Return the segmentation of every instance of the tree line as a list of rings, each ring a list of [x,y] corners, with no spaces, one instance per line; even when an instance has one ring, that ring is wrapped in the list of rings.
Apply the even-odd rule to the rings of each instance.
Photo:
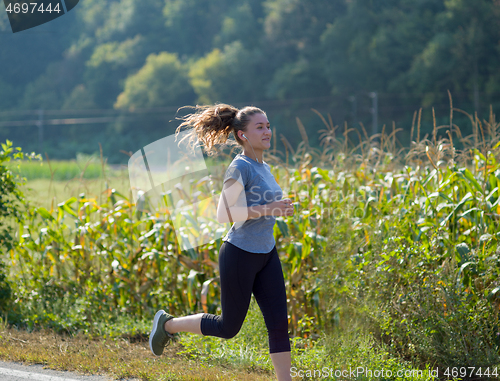
[[[413,112],[420,107],[444,110],[448,105],[448,89],[453,96],[455,104],[469,112],[486,116],[490,104],[497,105],[500,99],[500,2],[496,0],[418,0],[246,0],[235,2],[227,0],[85,0],[72,13],[28,33],[10,34],[6,14],[0,16],[0,120],[34,119],[12,112],[27,110],[66,110],[69,115],[89,115],[90,110],[116,110],[116,120],[101,124],[83,124],[78,127],[45,127],[44,138],[52,155],[68,155],[76,149],[95,151],[97,139],[119,160],[118,149],[135,151],[139,145],[172,130],[167,121],[174,119],[176,108],[187,105],[223,102],[237,105],[254,104],[269,110],[279,130],[292,140],[300,141],[300,133],[294,124],[296,115],[306,120],[305,127],[314,133],[322,123],[309,109],[314,108],[331,115],[335,122],[372,123],[374,111],[373,94],[378,96],[377,113],[380,126],[395,121],[408,130]],[[0,135],[16,140],[16,144],[34,146],[36,130],[7,127],[0,124]],[[154,116],[154,111],[138,116],[137,110],[165,110]],[[143,140],[135,138],[139,126],[145,136]]]

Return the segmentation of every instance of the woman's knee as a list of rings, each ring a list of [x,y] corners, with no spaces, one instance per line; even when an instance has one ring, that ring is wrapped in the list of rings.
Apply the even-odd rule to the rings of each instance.
[[[224,326],[221,330],[221,337],[225,339],[230,339],[236,336],[239,332],[241,328],[241,326],[237,326],[235,325],[233,326]]]

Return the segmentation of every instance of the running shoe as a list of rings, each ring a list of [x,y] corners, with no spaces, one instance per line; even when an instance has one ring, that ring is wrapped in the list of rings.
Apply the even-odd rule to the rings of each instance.
[[[155,315],[153,322],[153,327],[149,339],[150,348],[154,355],[159,356],[163,353],[164,348],[169,344],[169,342],[176,337],[172,334],[165,331],[164,326],[165,322],[172,319],[174,317],[163,310],[159,310]]]

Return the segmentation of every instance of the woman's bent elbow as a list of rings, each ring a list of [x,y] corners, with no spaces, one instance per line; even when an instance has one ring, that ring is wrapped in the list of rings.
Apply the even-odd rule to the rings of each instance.
[[[231,217],[231,213],[229,209],[222,209],[217,211],[217,221],[220,223],[225,223],[234,222]]]
[[[218,223],[228,223],[229,221],[228,216],[226,215],[220,214],[218,213],[216,218]]]

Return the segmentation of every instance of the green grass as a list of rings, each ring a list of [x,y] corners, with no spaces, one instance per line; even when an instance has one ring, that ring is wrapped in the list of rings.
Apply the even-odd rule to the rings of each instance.
[[[57,334],[50,330],[29,331],[0,327],[0,360],[43,364],[52,369],[75,371],[88,374],[106,374],[116,378],[133,377],[144,380],[272,380],[274,371],[268,353],[266,328],[257,304],[253,299],[249,311],[241,330],[233,339],[227,340],[213,337],[184,333],[178,334],[178,340],[169,346],[162,357],[156,358],[150,352],[147,341],[151,319],[126,316],[111,325],[97,323],[100,334],[96,336],[76,332],[71,335]],[[368,371],[389,371],[395,375],[399,372],[407,372],[407,377],[389,377],[384,380],[413,381],[433,380],[414,376],[419,371],[408,362],[391,354],[387,348],[374,341],[373,336],[362,326],[353,322],[353,326],[346,330],[338,330],[332,335],[324,335],[315,340],[296,338],[292,339],[292,375],[294,380],[316,380],[321,373],[321,379],[330,380],[350,379],[362,381],[383,379],[379,377],[370,377]],[[365,369],[353,378],[335,377],[336,372],[350,372],[361,368]]]
[[[144,380],[213,380],[221,378],[225,380],[274,380],[272,366],[268,353],[266,328],[257,304],[253,299],[249,311],[241,330],[236,337],[230,340],[184,333],[180,334],[178,341],[168,347],[164,356],[156,358],[151,355],[147,341],[152,316],[148,319],[124,315],[112,324],[96,322],[93,335],[76,332],[70,335],[58,334],[50,330],[26,330],[8,329],[5,324],[0,329],[0,360],[43,364],[52,369],[75,371],[88,374],[106,374],[115,378],[132,377]],[[366,332],[348,333],[339,332],[334,340],[325,336],[318,340],[306,340],[295,338],[292,342],[293,372],[298,375],[311,369],[340,369],[363,366],[374,369],[384,368],[393,369],[412,369],[399,359],[391,358],[387,352],[381,351]],[[315,379],[306,377],[294,377],[294,380]],[[367,380],[360,376],[357,380]]]
[[[105,191],[107,188],[114,189],[128,196],[130,189],[130,185],[128,176],[118,176],[108,177],[107,180],[101,178],[91,179],[84,179],[76,178],[68,180],[54,181],[44,178],[39,178],[28,181],[22,188],[28,202],[35,207],[43,207],[49,210],[56,208],[58,203],[65,201],[72,197],[78,197],[83,194],[87,198],[93,198],[101,205],[106,198]]]
[[[258,368],[251,368],[216,362],[202,362],[190,358],[182,353],[182,346],[178,344],[173,344],[167,348],[162,356],[158,358],[151,353],[147,341],[120,339],[89,338],[81,335],[71,336],[58,335],[49,330],[30,332],[14,329],[0,328],[0,358],[4,361],[12,361],[30,364],[42,364],[49,369],[72,371],[84,374],[99,374],[109,376],[116,380],[130,378],[147,381],[155,381],[228,380],[268,381],[273,379],[272,373]]]
[[[96,156],[79,154],[75,160],[67,161],[54,161],[50,160],[34,161],[12,162],[9,167],[15,172],[20,174],[28,180],[41,179],[51,179],[59,181],[67,180],[71,180],[76,178],[93,179],[111,175],[112,169]]]
[[[106,189],[115,189],[120,193],[130,198],[130,181],[127,166],[123,164],[110,166],[102,163],[96,156],[78,155],[77,160],[67,161],[33,161],[13,162],[9,163],[9,168],[15,173],[25,178],[27,182],[22,188],[28,202],[33,206],[37,207],[41,206],[49,210],[56,207],[58,203],[65,201],[72,197],[78,197],[83,194],[87,198],[94,199],[101,205],[106,197],[104,196]],[[207,172],[217,177],[223,176],[222,169],[227,164],[227,159],[206,158]]]
[[[395,375],[385,380],[416,381],[430,380],[434,378],[418,377],[420,369],[414,367],[412,363],[394,355],[389,349],[374,340],[373,335],[367,331],[366,326],[355,324],[355,316],[351,316],[353,325],[347,329],[339,329],[327,335],[323,334],[315,340],[296,337],[292,339],[292,374],[295,380],[311,380],[320,378],[326,380],[347,379],[343,377],[335,377],[335,370],[339,375],[342,370],[362,368],[366,370],[384,370]],[[214,337],[185,334],[181,335],[179,342],[185,349],[181,352],[202,363],[212,363],[229,364],[243,368],[262,369],[269,372],[274,371],[268,354],[267,339],[267,333],[264,321],[256,302],[253,298],[250,309],[240,332],[232,340],[223,340]],[[380,377],[370,377],[369,371],[357,374],[353,379],[361,381],[380,380]],[[427,369],[434,369],[430,366],[421,372],[427,374]],[[398,372],[402,374],[407,376],[397,377]],[[308,377],[308,370],[312,376]]]

